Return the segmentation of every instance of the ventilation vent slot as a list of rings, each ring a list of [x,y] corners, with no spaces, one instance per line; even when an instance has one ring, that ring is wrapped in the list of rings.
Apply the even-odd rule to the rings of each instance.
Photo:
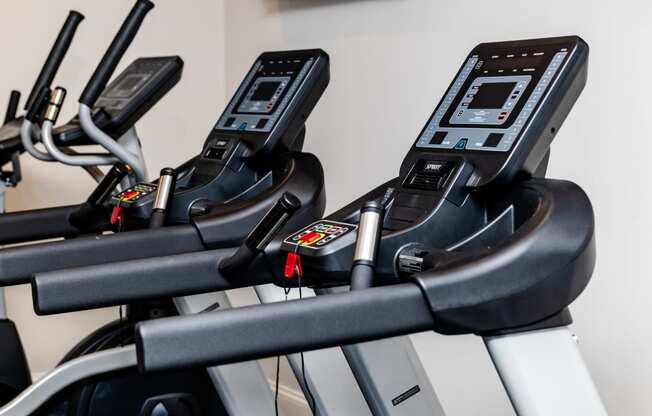
[[[422,190],[431,191],[437,191],[441,189],[444,178],[440,174],[434,173],[430,173],[414,172],[409,181],[408,187]]]

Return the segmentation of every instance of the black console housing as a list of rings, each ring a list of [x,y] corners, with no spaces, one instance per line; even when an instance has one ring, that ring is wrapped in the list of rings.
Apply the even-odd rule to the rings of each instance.
[[[167,214],[169,223],[186,223],[219,209],[224,204],[253,197],[264,190],[269,190],[291,169],[290,160],[282,154],[301,150],[305,133],[304,123],[329,83],[329,57],[322,49],[266,52],[258,57],[206,139],[200,154],[176,169],[179,175],[175,192]],[[112,203],[123,207],[127,212],[127,218],[135,227],[148,221],[155,198],[156,181],[149,184],[140,184],[113,197]]]
[[[550,144],[586,83],[588,47],[577,35],[557,38],[488,43],[477,45],[469,55],[401,164],[398,177],[382,185],[326,218],[294,233],[283,241],[283,250],[296,251],[302,256],[306,281],[317,287],[347,284],[353,257],[356,236],[354,232],[331,236],[328,224],[356,230],[360,207],[368,200],[381,198],[389,189],[392,193],[385,218],[376,267],[376,284],[393,283],[402,278],[405,261],[401,256],[408,249],[418,253],[417,245],[445,250],[468,238],[504,213],[487,209],[486,197],[517,181],[544,174],[550,149]]]

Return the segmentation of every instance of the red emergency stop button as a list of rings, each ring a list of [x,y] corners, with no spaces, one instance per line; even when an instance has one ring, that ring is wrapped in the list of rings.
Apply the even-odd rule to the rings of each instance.
[[[311,232],[301,237],[301,238],[298,243],[305,246],[310,246],[325,237],[325,233],[315,232]]]

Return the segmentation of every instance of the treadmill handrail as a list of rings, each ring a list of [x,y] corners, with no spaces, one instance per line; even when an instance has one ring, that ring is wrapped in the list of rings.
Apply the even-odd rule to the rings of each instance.
[[[173,254],[203,250],[204,246],[195,228],[191,225],[179,225],[153,230],[146,230],[78,238],[68,240],[34,244],[16,247],[12,247],[0,250],[0,286],[29,283],[33,274],[44,271],[106,263],[113,261],[134,259],[158,255],[163,256]]]
[[[190,366],[220,365],[248,360],[369,341],[427,330],[447,333],[482,332],[521,327],[541,321],[560,312],[581,293],[591,276],[595,262],[593,214],[589,200],[579,186],[567,181],[532,179],[516,187],[512,196],[525,195],[524,203],[538,202],[536,208],[512,235],[500,244],[472,252],[463,262],[451,263],[422,274],[413,282],[300,300],[254,306],[191,316],[170,318],[139,324],[136,331],[139,368],[144,372],[174,369]],[[505,322],[503,318],[505,310],[516,311],[517,321]],[[446,331],[449,320],[459,319],[463,325],[454,327],[458,332]],[[476,321],[508,326],[492,327],[486,324],[473,328]],[[563,236],[566,240],[556,245],[550,236]],[[514,275],[514,263],[523,274]],[[220,340],[220,348],[214,348],[216,338]],[[553,291],[556,296],[546,296],[546,291]],[[533,263],[533,256],[541,257],[540,261]],[[499,292],[490,292],[495,285]]]

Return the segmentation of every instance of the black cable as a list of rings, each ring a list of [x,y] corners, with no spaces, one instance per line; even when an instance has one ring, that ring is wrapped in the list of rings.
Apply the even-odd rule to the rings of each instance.
[[[276,356],[276,364],[275,387],[275,395],[274,399],[275,413],[276,416],[279,416],[279,408],[278,401],[279,395],[280,373],[280,356]],[[275,271],[270,262],[266,252],[264,250],[262,253],[267,267],[272,275],[274,279],[278,281]],[[286,288],[284,288],[285,293],[287,301],[288,292]],[[284,284],[286,282],[283,280]]]
[[[308,394],[307,402],[313,416],[318,416],[315,399],[308,383],[305,371],[305,364],[304,353],[300,352],[301,364],[301,368],[303,383]],[[276,416],[278,416],[278,404],[280,372],[280,356],[277,356],[275,387],[275,408]],[[275,280],[279,281],[278,276],[277,276],[265,251],[262,252],[267,267]],[[299,295],[299,299],[302,299],[302,287],[301,274],[298,269],[298,265],[296,265],[297,270]],[[285,296],[285,300],[287,301],[290,292],[292,288],[287,286],[287,279],[282,279]],[[298,250],[298,246],[296,244],[294,254],[296,255]]]
[[[279,396],[279,385],[280,375],[279,377],[280,371],[280,356],[276,356],[276,368],[275,389],[275,416],[279,416],[278,398]]]
[[[313,415],[317,416],[317,412],[316,403],[314,396],[311,390],[306,376],[305,369],[305,364],[304,353],[302,352],[300,353],[301,363],[301,367],[303,382],[307,393],[309,397],[308,404],[310,408]],[[301,275],[299,272],[298,275],[299,299],[302,299],[302,288]]]
[[[124,347],[124,341],[126,337],[124,336],[124,332],[123,311],[123,307],[121,304],[119,307],[119,335],[120,343],[119,343],[121,347]]]

